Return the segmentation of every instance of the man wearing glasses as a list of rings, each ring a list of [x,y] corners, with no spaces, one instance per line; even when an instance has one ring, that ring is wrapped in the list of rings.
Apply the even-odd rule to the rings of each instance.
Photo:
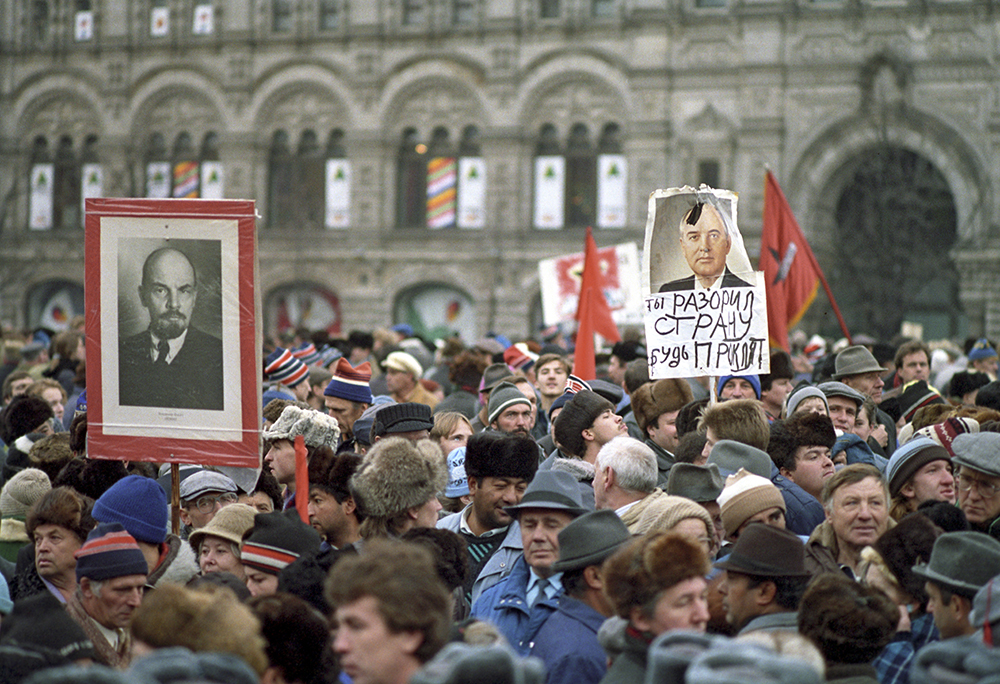
[[[203,527],[209,523],[221,507],[236,502],[238,497],[236,484],[231,478],[219,472],[202,470],[186,478],[180,485],[180,495],[181,501],[180,518],[189,532]]]
[[[986,533],[995,538],[1000,538],[1000,461],[1000,433],[982,432],[982,433],[958,435],[952,444],[955,455],[952,460],[953,464],[958,467],[957,482],[959,508],[963,510],[973,530]]]

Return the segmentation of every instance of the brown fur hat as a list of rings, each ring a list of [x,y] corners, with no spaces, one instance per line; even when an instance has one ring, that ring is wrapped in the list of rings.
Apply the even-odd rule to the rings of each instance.
[[[814,642],[820,649],[828,664],[857,664],[868,663],[878,655],[895,634],[900,617],[898,608],[881,590],[859,584],[838,573],[824,573],[817,577],[805,592],[800,605],[798,616],[799,632]]]
[[[640,429],[645,434],[647,425],[654,423],[662,414],[680,410],[683,406],[694,399],[689,385],[685,380],[678,378],[667,378],[641,385],[631,396],[631,403],[636,420]]]
[[[70,434],[65,432],[44,437],[33,444],[29,452],[28,457],[32,466],[43,471],[49,476],[50,480],[55,478],[61,470],[74,456],[70,447]]]
[[[310,487],[318,487],[330,493],[340,502],[351,494],[349,486],[349,481],[362,462],[362,457],[358,454],[351,452],[335,454],[329,449],[322,448],[316,451],[310,460],[308,466],[308,476]]]
[[[941,531],[923,513],[912,513],[901,520],[898,525],[888,530],[872,545],[895,577],[901,589],[920,605],[925,605],[928,598],[924,588],[925,579],[916,575],[912,570],[913,566],[929,561],[934,544]]]
[[[364,457],[350,481],[351,488],[356,504],[366,517],[390,518],[414,507],[419,507],[444,490],[447,482],[447,469],[445,459],[438,445],[425,438],[415,443],[401,437],[389,437],[379,440]]]
[[[809,412],[794,415],[784,421],[784,426],[795,441],[797,447],[808,446],[825,446],[832,449],[836,441],[836,434],[831,419],[825,415]]]
[[[85,542],[89,533],[97,524],[91,513],[94,501],[69,487],[58,487],[48,492],[32,506],[27,515],[26,522],[26,530],[31,538],[38,526],[48,524],[57,525],[67,529],[77,536],[81,543]]]
[[[701,545],[689,538],[673,532],[648,534],[629,543],[608,559],[604,564],[605,590],[614,605],[617,614],[624,619],[629,619],[632,608],[648,609],[659,593],[693,577],[704,577],[709,573],[710,567],[707,555]]]

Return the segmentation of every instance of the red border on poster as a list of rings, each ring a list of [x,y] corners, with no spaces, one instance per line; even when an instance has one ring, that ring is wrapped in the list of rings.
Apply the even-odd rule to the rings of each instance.
[[[100,459],[181,463],[258,468],[260,464],[261,386],[261,341],[256,324],[260,311],[257,281],[255,206],[251,200],[205,200],[118,198],[86,199],[85,261],[88,457]],[[170,421],[148,420],[149,413],[129,427],[133,434],[123,434],[104,419],[116,410],[118,417],[150,410],[116,406],[117,390],[104,392],[105,370],[102,365],[111,362],[118,363],[118,340],[111,331],[118,331],[118,310],[108,311],[108,280],[102,266],[102,255],[106,268],[108,255],[103,255],[102,230],[106,221],[124,218],[166,225],[164,219],[197,226],[191,220],[204,220],[209,230],[217,221],[236,228],[231,240],[237,285],[238,326],[222,333],[239,338],[231,340],[226,350],[238,351],[238,362],[224,361],[239,378],[223,375],[225,385],[239,384],[239,406],[230,412],[210,411],[163,410]],[[199,424],[197,418],[209,414],[228,415],[226,430],[215,430],[215,438],[202,438],[214,430]],[[219,278],[232,277],[232,269],[221,268]],[[128,238],[126,230],[116,235]]]

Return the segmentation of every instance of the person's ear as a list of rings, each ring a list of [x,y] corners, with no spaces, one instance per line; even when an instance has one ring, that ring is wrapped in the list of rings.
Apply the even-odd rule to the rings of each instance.
[[[79,587],[81,594],[84,598],[91,598],[93,594],[91,587],[91,582],[90,578],[86,577],[82,577],[79,581]]]
[[[584,581],[589,588],[596,591],[601,591],[603,588],[603,577],[600,565],[593,565],[585,568],[583,572],[583,577]]]
[[[187,511],[182,507],[179,510],[179,517],[181,522],[185,525],[191,526],[191,519]]]
[[[353,514],[357,510],[357,506],[355,501],[352,496],[347,496],[342,504],[344,512],[347,516]]]
[[[756,587],[756,604],[759,606],[767,606],[773,602],[777,592],[777,587],[774,581],[765,581]]]
[[[652,628],[652,620],[646,616],[644,614],[641,607],[633,606],[630,611],[629,621],[635,628],[641,632],[650,632]]]
[[[469,491],[469,495],[475,495],[479,488],[479,483],[476,477],[472,476],[467,476],[467,479]]]

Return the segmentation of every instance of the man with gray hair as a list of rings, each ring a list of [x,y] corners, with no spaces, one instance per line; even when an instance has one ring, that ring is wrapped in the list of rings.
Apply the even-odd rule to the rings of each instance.
[[[606,443],[598,452],[595,463],[594,489],[596,509],[613,509],[632,531],[643,511],[656,499],[663,495],[663,491],[657,488],[658,473],[656,456],[650,447],[638,440],[625,436],[618,436]]]

